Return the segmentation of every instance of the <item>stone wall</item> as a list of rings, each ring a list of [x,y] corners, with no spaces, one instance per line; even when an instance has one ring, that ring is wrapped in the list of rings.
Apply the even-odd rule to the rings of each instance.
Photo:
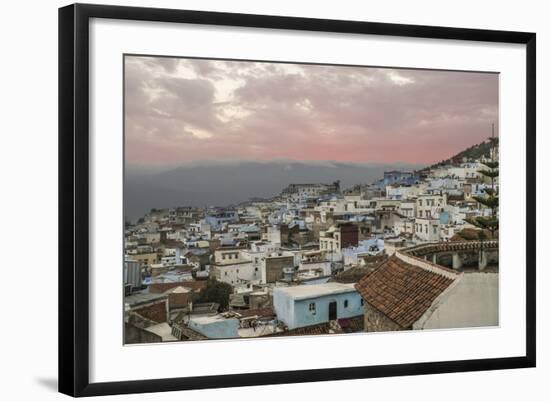
[[[367,332],[400,331],[404,329],[402,328],[390,319],[380,312],[365,302],[364,305],[364,331]]]

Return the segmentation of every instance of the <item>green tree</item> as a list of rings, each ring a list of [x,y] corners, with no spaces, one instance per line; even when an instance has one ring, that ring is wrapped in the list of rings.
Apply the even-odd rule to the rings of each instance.
[[[214,278],[209,279],[205,288],[201,290],[201,291],[195,302],[212,302],[220,304],[220,310],[227,310],[229,305],[229,297],[232,292],[232,288],[229,284],[222,282],[218,281]]]
[[[474,196],[474,199],[480,204],[487,209],[490,209],[490,216],[479,216],[467,219],[468,222],[481,230],[478,232],[479,240],[483,241],[486,237],[486,231],[490,232],[492,238],[496,238],[495,234],[499,228],[498,210],[499,204],[499,198],[498,189],[496,185],[496,180],[499,175],[499,162],[495,158],[496,148],[498,145],[498,139],[493,136],[489,139],[491,146],[491,160],[482,163],[485,167],[478,171],[482,176],[490,178],[491,185],[489,188],[485,188],[483,196]]]

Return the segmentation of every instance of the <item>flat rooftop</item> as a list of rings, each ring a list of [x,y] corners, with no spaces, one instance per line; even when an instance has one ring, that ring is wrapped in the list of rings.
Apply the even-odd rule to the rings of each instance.
[[[167,299],[166,295],[162,294],[156,294],[146,293],[140,292],[142,293],[136,293],[125,297],[124,300],[125,304],[130,306],[130,307],[157,301],[163,301]]]
[[[345,293],[356,292],[355,288],[353,283],[347,284],[332,282],[321,284],[302,285],[286,287],[275,287],[273,292],[280,292],[295,300],[301,300]]]

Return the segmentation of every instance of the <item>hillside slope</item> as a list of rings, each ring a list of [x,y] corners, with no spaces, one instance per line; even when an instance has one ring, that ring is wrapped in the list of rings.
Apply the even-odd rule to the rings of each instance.
[[[420,171],[426,171],[433,168],[448,164],[458,163],[462,162],[465,157],[467,161],[468,160],[474,160],[478,159],[483,156],[489,157],[491,148],[491,144],[490,141],[486,141],[479,144],[474,145],[456,154],[448,159],[439,162],[427,167]]]

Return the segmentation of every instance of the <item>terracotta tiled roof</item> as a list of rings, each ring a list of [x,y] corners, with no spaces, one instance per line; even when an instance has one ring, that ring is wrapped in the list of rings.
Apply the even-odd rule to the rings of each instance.
[[[408,328],[424,314],[432,304],[436,298],[452,284],[455,278],[448,274],[440,274],[435,271],[438,267],[434,265],[434,269],[423,268],[405,262],[394,255],[372,272],[363,277],[356,285],[357,290],[366,302],[403,328]]]

